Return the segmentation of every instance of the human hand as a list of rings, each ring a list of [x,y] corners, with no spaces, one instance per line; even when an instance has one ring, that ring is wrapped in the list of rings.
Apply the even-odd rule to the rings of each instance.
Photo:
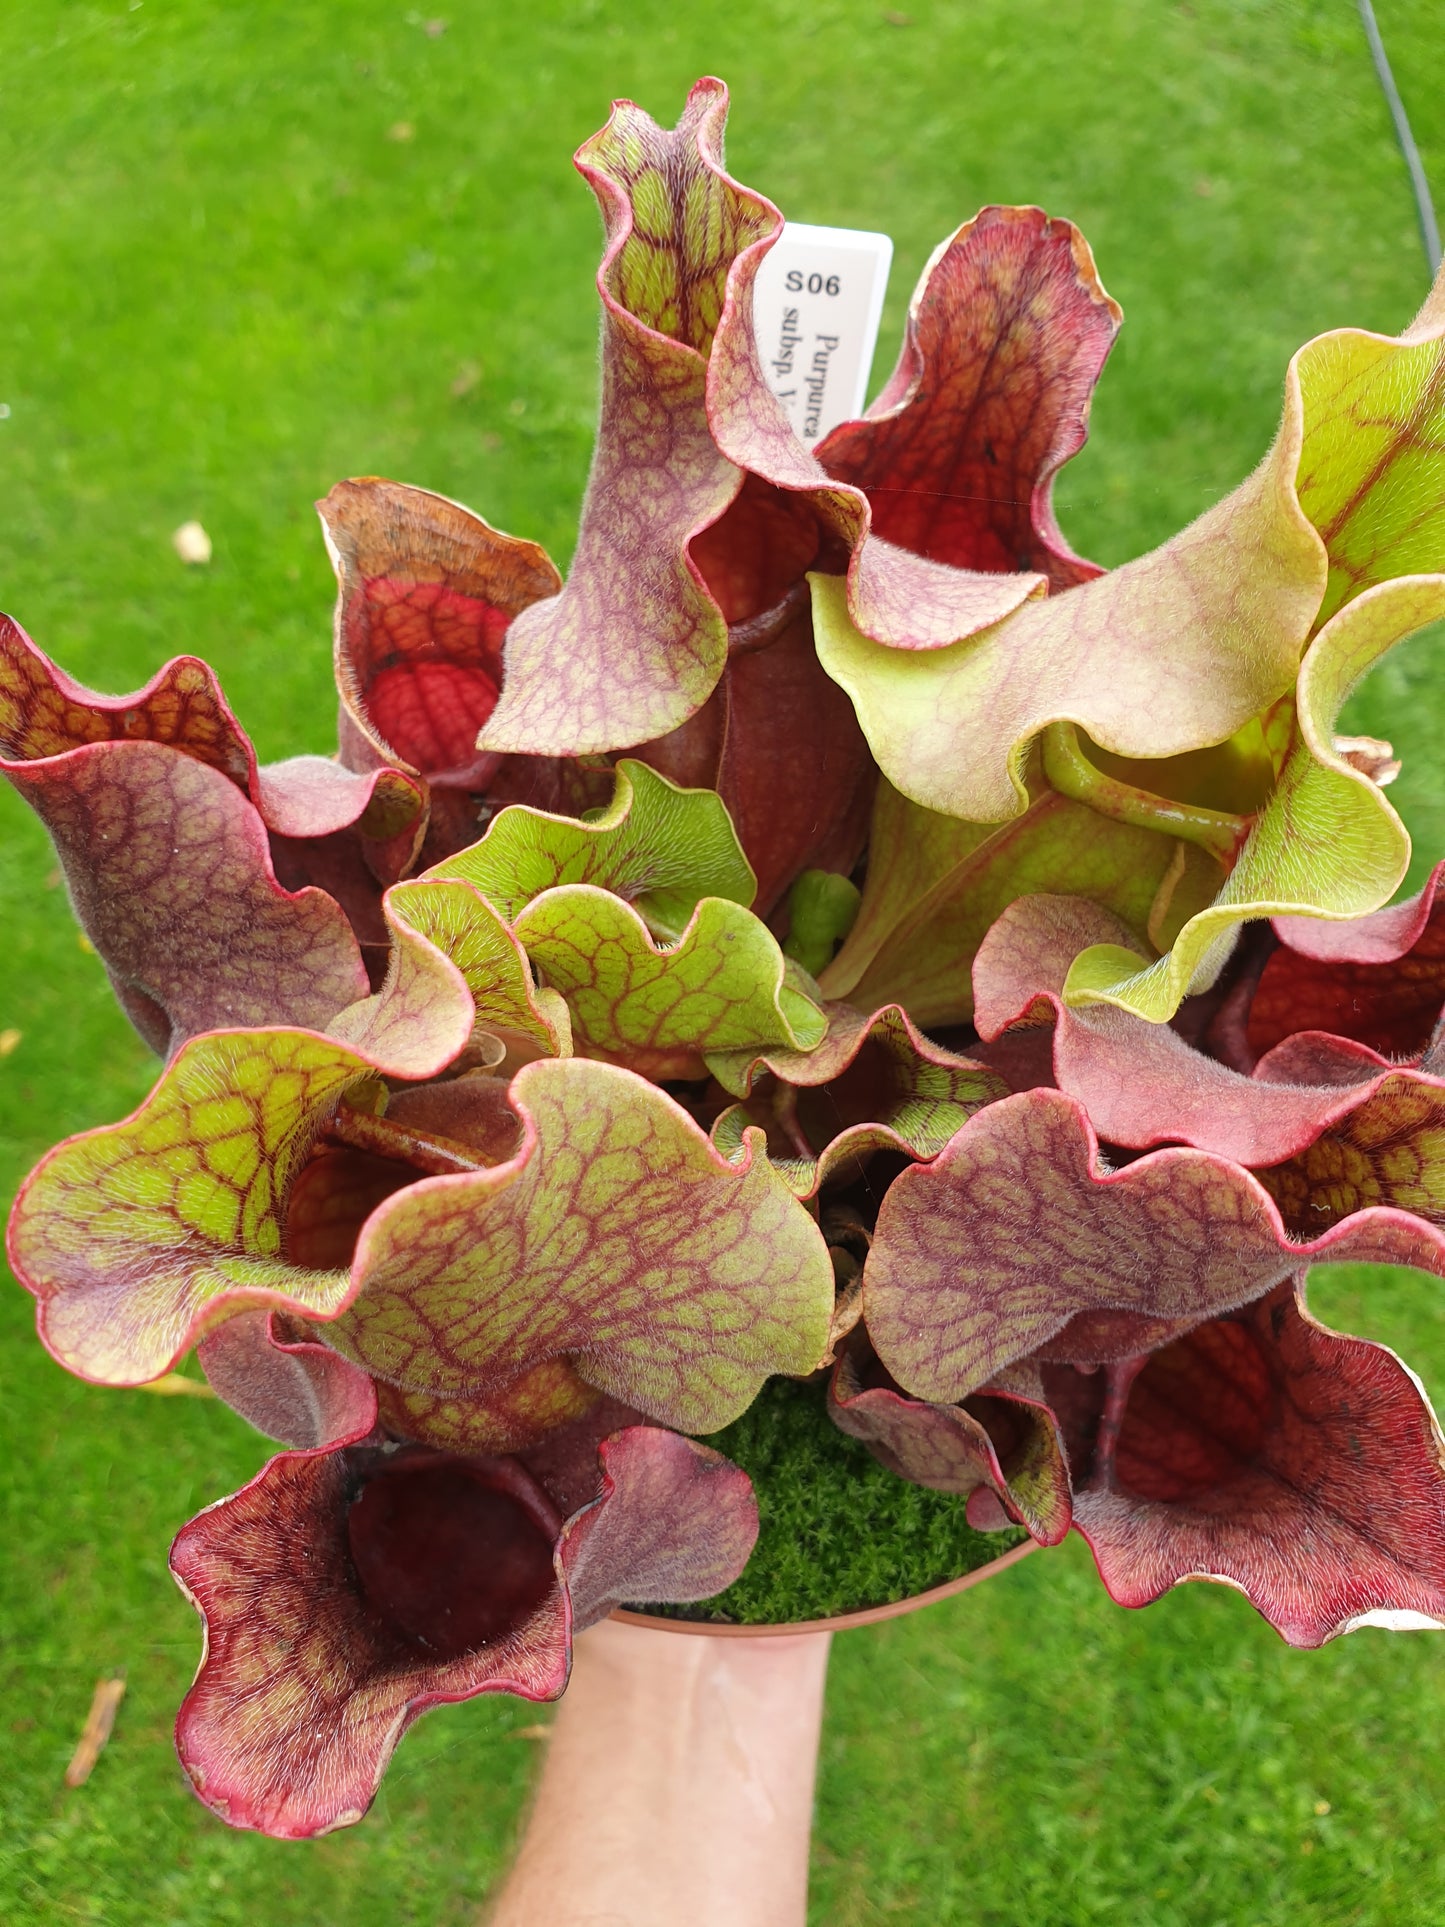
[[[799,1927],[805,1918],[812,1801],[830,1634],[746,1636],[674,1632],[613,1619],[579,1636],[571,1682],[556,1719],[537,1796],[514,1867],[488,1919],[493,1927],[707,1927]]]

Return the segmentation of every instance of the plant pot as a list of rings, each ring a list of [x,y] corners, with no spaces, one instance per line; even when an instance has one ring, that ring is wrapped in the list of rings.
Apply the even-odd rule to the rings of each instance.
[[[766,1637],[840,1631],[867,1626],[904,1615],[956,1595],[1014,1565],[1038,1547],[1030,1540],[1014,1547],[996,1559],[943,1584],[903,1600],[832,1617],[799,1622],[768,1624],[733,1624],[683,1620],[620,1607],[610,1617],[620,1621],[678,1633],[730,1637]]]

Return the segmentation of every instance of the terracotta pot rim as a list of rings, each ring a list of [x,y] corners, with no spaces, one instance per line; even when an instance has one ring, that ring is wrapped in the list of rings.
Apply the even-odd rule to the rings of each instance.
[[[979,1567],[937,1587],[899,1601],[846,1614],[807,1621],[772,1624],[722,1624],[683,1620],[617,1607],[611,1616],[614,1620],[682,1634],[729,1637],[774,1637],[849,1630],[892,1619],[954,1596],[1013,1565],[1038,1548],[1031,1538]]]

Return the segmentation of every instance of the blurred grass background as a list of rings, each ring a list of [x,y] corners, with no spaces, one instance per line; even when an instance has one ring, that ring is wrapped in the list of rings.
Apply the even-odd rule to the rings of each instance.
[[[1129,320],[1097,399],[1093,441],[1061,485],[1062,520],[1081,549],[1116,564],[1169,534],[1252,467],[1273,432],[1288,353],[1324,327],[1400,328],[1427,285],[1407,183],[1351,0],[743,0],[682,10],[664,0],[427,0],[444,18],[375,0],[108,0],[104,6],[32,0],[0,13],[0,600],[71,673],[107,691],[133,688],[177,651],[209,657],[265,757],[330,748],[329,572],[310,502],[340,476],[377,471],[444,491],[566,558],[588,459],[594,404],[596,214],[567,157],[623,93],[670,120],[696,74],[720,72],[735,90],[730,162],[798,219],[887,229],[899,249],[876,374],[891,364],[911,283],[935,241],[987,200],[1036,201],[1081,223]],[[931,1612],[839,1640],[833,1662],[816,1842],[813,1918],[825,1924],[1431,1924],[1444,1919],[1445,1644],[1366,1631],[1319,1654],[1290,1653],[1232,1593],[1192,1586],[1135,1616],[1111,1607],[1075,1543]],[[223,1408],[78,1385],[34,1343],[28,1300],[0,1293],[0,1918],[6,1922],[431,1924],[469,1921],[506,1861],[547,1711],[488,1700],[432,1715],[405,1740],[372,1816],[356,1830],[303,1847],[229,1833],[190,1797],[169,1748],[169,1721],[197,1660],[197,1624],[164,1572],[168,1537],[191,1512],[245,1480],[268,1448]],[[0,1188],[59,1136],[131,1109],[154,1073],[75,936],[43,836],[8,791],[0,797],[1,1029],[21,1034],[0,1065]],[[1440,638],[1407,646],[1355,703],[1354,726],[1393,736],[1407,759],[1398,795],[1425,865],[1445,849]],[[1390,1342],[1445,1390],[1445,1314],[1438,1286],[1416,1275],[1352,1272],[1315,1293],[1323,1315]],[[1438,198],[1445,198],[1445,52],[1437,0],[1379,0],[1380,19]],[[125,1668],[130,1686],[113,1739],[88,1786],[67,1794],[61,1780],[97,1675]],[[168,537],[195,516],[216,541],[210,568],[184,569]]]

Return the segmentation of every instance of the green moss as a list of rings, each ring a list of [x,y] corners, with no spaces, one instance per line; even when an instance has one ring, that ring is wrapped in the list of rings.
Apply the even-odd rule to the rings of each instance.
[[[881,1467],[862,1444],[842,1434],[826,1417],[823,1383],[774,1379],[742,1417],[707,1441],[749,1473],[757,1492],[760,1515],[759,1541],[744,1574],[718,1597],[696,1606],[645,1608],[669,1616],[742,1624],[798,1622],[842,1614],[914,1596],[985,1564],[1027,1536],[1019,1530],[982,1534],[967,1525],[964,1500],[909,1484]]]

